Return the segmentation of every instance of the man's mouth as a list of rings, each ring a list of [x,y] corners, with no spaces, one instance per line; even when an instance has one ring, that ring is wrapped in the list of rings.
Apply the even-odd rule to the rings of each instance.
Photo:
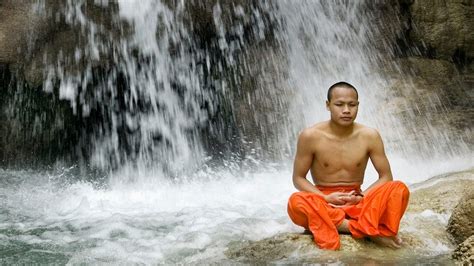
[[[351,117],[341,117],[341,119],[346,120],[350,120],[353,118]]]

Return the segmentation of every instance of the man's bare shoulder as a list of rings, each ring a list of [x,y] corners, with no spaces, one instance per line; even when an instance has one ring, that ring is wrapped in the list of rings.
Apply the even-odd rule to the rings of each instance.
[[[379,139],[380,137],[380,133],[374,128],[369,127],[362,124],[356,123],[355,126],[355,131],[363,137],[369,140]]]
[[[301,131],[299,138],[301,139],[305,139],[312,140],[317,139],[324,135],[327,132],[328,128],[328,123],[329,122],[325,121],[316,124]]]

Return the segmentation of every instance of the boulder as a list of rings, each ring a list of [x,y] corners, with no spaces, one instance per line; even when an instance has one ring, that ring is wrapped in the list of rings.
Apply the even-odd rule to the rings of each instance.
[[[470,237],[466,239],[463,243],[459,244],[457,248],[453,251],[452,258],[454,259],[458,262],[463,265],[473,265],[474,263],[474,235],[471,235]]]
[[[447,231],[453,236],[454,240],[457,244],[461,243],[468,238],[474,234],[474,188],[471,186],[460,200],[454,209],[449,221],[447,228]]]

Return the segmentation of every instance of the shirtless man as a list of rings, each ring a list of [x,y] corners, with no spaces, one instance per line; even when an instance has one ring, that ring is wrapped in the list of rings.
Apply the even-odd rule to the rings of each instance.
[[[357,90],[351,85],[345,82],[339,82],[329,88],[326,106],[331,115],[330,120],[319,123],[302,131],[298,139],[297,150],[294,162],[293,179],[294,186],[300,191],[293,194],[290,198],[288,206],[288,213],[293,222],[311,231],[318,246],[325,249],[338,249],[340,245],[338,233],[350,233],[355,238],[368,237],[378,244],[393,248],[399,248],[402,240],[397,236],[400,220],[407,206],[409,194],[408,189],[402,182],[393,180],[389,163],[384,151],[382,139],[376,130],[354,122],[357,115],[359,102]],[[379,179],[362,192],[360,188],[364,178],[364,174],[369,157],[379,175]],[[315,185],[306,179],[309,169]]]

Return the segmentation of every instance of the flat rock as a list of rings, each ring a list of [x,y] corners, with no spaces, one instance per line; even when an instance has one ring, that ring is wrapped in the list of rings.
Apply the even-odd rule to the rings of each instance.
[[[354,263],[373,260],[380,262],[380,257],[386,262],[391,262],[404,257],[410,257],[421,243],[419,239],[407,234],[401,234],[404,244],[402,251],[389,249],[380,247],[366,239],[354,239],[348,235],[341,235],[341,247],[340,251],[330,251],[318,249],[314,244],[312,235],[308,234],[288,233],[283,233],[272,237],[258,241],[250,241],[236,242],[229,245],[228,249],[225,253],[228,258],[245,263],[254,263],[274,261],[281,262],[318,263],[337,261],[342,261]]]

